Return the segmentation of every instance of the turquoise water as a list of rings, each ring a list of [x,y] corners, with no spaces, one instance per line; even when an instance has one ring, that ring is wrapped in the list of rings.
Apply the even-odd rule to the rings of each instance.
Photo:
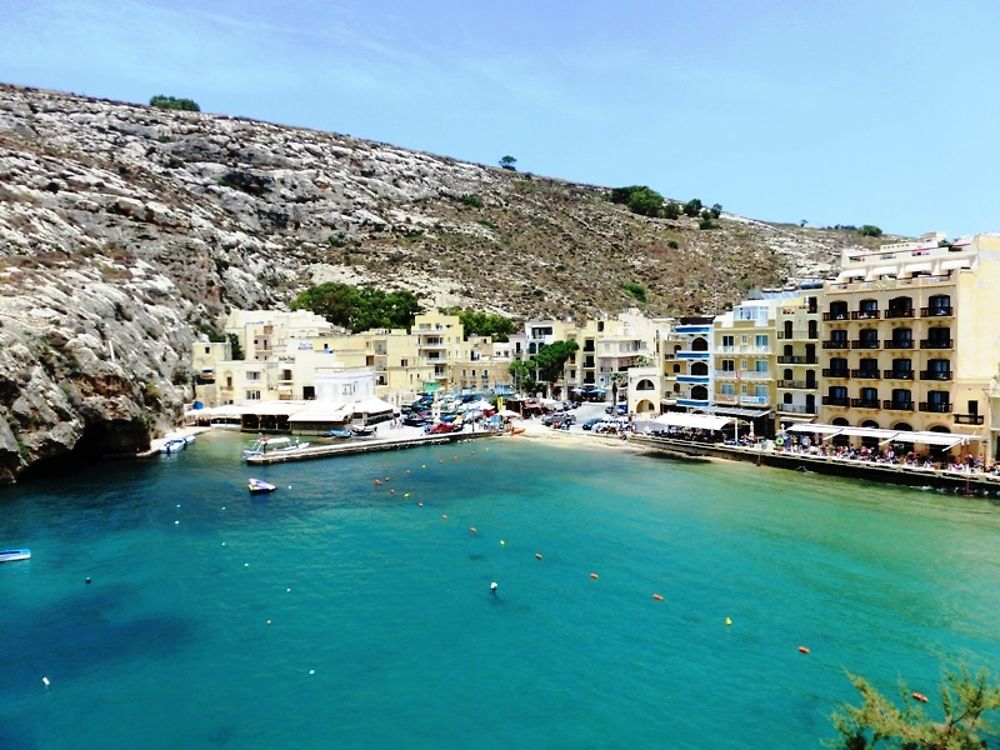
[[[234,435],[205,435],[185,454],[142,464],[102,465],[75,476],[41,480],[0,491],[0,545],[31,546],[32,561],[0,565],[0,739],[1,748],[462,748],[815,747],[830,734],[828,716],[837,701],[854,698],[843,670],[856,671],[891,691],[900,675],[921,692],[934,693],[942,663],[962,658],[972,665],[1000,665],[1000,507],[982,501],[735,464],[683,464],[621,453],[497,441],[269,467],[256,474],[281,486],[272,496],[249,498]]]

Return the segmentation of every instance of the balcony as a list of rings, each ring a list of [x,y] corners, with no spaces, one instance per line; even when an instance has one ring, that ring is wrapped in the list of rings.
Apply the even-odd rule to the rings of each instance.
[[[855,408],[874,409],[879,409],[879,400],[876,398],[871,399],[859,398],[851,398],[851,406]]]
[[[676,357],[679,359],[708,359],[711,354],[707,351],[681,350],[676,352]]]
[[[919,412],[936,413],[948,413],[952,411],[952,404],[949,402],[919,402]]]
[[[914,380],[914,372],[911,370],[904,371],[900,370],[883,370],[883,379],[908,380]]]
[[[953,416],[955,424],[976,425],[984,425],[984,416],[976,414],[954,414]]]
[[[952,380],[953,374],[950,370],[946,371],[926,370],[920,372],[920,380],[944,381],[948,381]]]
[[[914,408],[914,405],[912,401],[901,401],[883,400],[883,409],[888,410],[913,412]]]
[[[851,378],[878,380],[880,378],[880,372],[876,369],[851,369]]]
[[[780,364],[814,365],[819,363],[817,357],[811,356],[796,355],[794,356],[778,356],[776,361]]]
[[[922,339],[920,342],[920,349],[949,349],[954,348],[954,343],[953,339]]]
[[[902,350],[910,350],[914,348],[914,341],[911,339],[891,339],[883,342],[883,348],[887,349]]]
[[[850,348],[850,342],[846,339],[837,339],[825,340],[821,342],[823,350],[841,350]]]
[[[851,349],[878,349],[882,346],[880,340],[876,339],[855,339],[850,342]]]
[[[770,399],[766,396],[756,396],[742,395],[740,398],[740,404],[745,404],[763,406],[768,405]]]
[[[704,375],[676,375],[676,381],[681,383],[698,384],[708,384],[710,379],[708,374]]]
[[[849,316],[848,312],[844,311],[845,312],[824,312],[822,315],[822,321],[844,321],[848,320]]]
[[[884,319],[914,318],[914,310],[911,308],[906,308],[892,309],[890,308],[884,312]]]
[[[952,306],[948,305],[946,306],[924,307],[920,308],[920,315],[923,317],[951,317],[953,314],[953,310]]]
[[[876,320],[880,318],[880,311],[876,310],[860,311],[852,311],[850,315],[851,320]]]
[[[832,406],[845,407],[849,406],[850,400],[847,396],[840,397],[826,396],[822,396],[822,405],[827,406]]]
[[[816,414],[816,407],[812,405],[792,404],[783,404],[779,406],[778,412],[790,414]]]
[[[814,389],[817,385],[814,383],[810,384],[805,381],[791,380],[777,380],[777,387],[783,389]]]
[[[806,330],[794,330],[790,333],[783,331],[779,331],[777,334],[777,339],[782,340],[805,339],[811,338]]]
[[[824,368],[822,371],[822,377],[846,379],[850,377],[850,371],[845,368]]]

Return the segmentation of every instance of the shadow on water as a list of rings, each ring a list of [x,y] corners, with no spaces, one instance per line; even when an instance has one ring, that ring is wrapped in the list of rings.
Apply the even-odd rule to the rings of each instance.
[[[67,598],[47,608],[5,613],[4,637],[6,642],[19,644],[16,654],[0,650],[0,673],[5,677],[0,683],[0,696],[19,693],[34,687],[43,675],[58,676],[60,680],[77,679],[106,664],[137,659],[153,660],[174,654],[189,646],[195,639],[195,630],[190,620],[170,614],[127,617],[120,614],[123,598],[117,592],[88,592]],[[19,746],[1,743],[4,748]]]

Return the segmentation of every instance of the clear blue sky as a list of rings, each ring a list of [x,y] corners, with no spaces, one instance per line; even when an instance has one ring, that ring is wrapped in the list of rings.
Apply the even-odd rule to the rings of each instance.
[[[604,185],[648,184],[671,198],[697,197],[754,218],[822,224],[877,224],[885,230],[912,235],[936,228],[953,235],[1000,229],[1000,74],[1000,3],[906,1],[722,2],[467,2],[196,0],[0,0],[0,80],[138,102],[158,93],[194,98],[204,110],[335,131],[488,164],[512,153],[523,171]]]

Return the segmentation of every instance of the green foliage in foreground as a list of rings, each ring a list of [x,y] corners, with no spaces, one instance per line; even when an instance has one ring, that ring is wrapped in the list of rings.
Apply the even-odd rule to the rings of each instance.
[[[986,724],[984,714],[1000,709],[1000,685],[992,684],[990,676],[984,669],[973,677],[964,666],[956,672],[947,672],[940,688],[943,720],[932,720],[904,683],[900,685],[900,695],[904,708],[900,710],[894,702],[879,692],[861,677],[848,673],[848,677],[862,698],[862,706],[843,705],[830,717],[840,737],[830,746],[844,750],[865,750],[869,748],[895,748],[899,750],[985,750],[988,746],[984,736],[995,740],[996,736]]]
[[[442,314],[458,316],[463,326],[466,336],[472,335],[479,336],[491,336],[494,341],[505,342],[509,340],[509,336],[515,332],[516,328],[514,321],[504,316],[456,307],[448,307],[441,310]]]
[[[176,98],[172,96],[156,95],[150,99],[149,105],[156,107],[166,109],[189,111],[200,112],[200,107],[196,102],[190,99],[184,98]]]
[[[291,310],[304,309],[325,317],[330,322],[348,329],[355,333],[375,328],[411,328],[415,315],[421,311],[418,301],[412,293],[405,291],[386,292],[373,286],[356,287],[342,283],[328,282],[310,288],[299,294],[290,305]]]
[[[516,392],[532,393],[536,391],[537,385],[534,379],[534,369],[532,365],[529,361],[521,360],[515,360],[508,366],[508,372],[511,374],[514,386]]]
[[[634,281],[630,281],[622,284],[623,291],[630,296],[638,301],[643,303],[647,302],[647,290],[642,284]]]

